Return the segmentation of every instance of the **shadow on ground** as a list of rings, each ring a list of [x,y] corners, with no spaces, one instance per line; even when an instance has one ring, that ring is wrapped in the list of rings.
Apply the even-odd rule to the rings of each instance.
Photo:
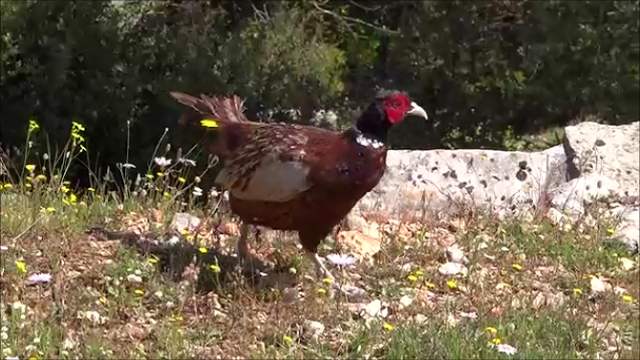
[[[161,272],[168,275],[174,281],[191,280],[197,278],[196,290],[200,293],[213,291],[217,292],[227,287],[241,283],[249,285],[257,290],[268,288],[284,288],[294,286],[298,283],[298,276],[288,271],[290,264],[278,264],[272,267],[254,256],[246,261],[241,261],[235,253],[226,254],[216,247],[197,247],[194,243],[187,241],[182,237],[178,237],[178,242],[151,238],[131,232],[115,232],[97,228],[92,228],[86,232],[94,239],[99,241],[112,240],[118,240],[124,245],[135,249],[140,255],[158,260],[156,264]]]

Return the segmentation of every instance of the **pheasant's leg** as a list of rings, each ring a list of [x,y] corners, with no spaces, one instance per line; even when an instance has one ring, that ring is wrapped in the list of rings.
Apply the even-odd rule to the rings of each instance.
[[[325,278],[329,278],[332,282],[332,284],[335,283],[335,278],[326,267],[321,260],[319,256],[316,252],[308,251],[307,250],[306,254],[315,264],[317,269]]]
[[[331,228],[318,228],[314,229],[306,229],[303,231],[299,231],[299,236],[300,242],[306,252],[306,255],[315,263],[317,271],[325,278],[329,278],[331,281],[331,286],[335,288],[341,289],[336,283],[335,278],[327,268],[317,254],[317,248],[321,241],[331,232]]]
[[[249,231],[249,225],[243,221],[240,230],[240,236],[237,243],[237,250],[238,258],[242,260],[242,261],[246,261],[249,257],[250,252],[249,251],[247,240]]]
[[[252,273],[257,270],[261,272],[265,270],[264,264],[259,260],[251,255],[248,244],[248,238],[250,230],[251,225],[243,222],[240,229],[240,236],[237,243],[237,250],[238,258],[240,263],[244,269],[250,269]]]

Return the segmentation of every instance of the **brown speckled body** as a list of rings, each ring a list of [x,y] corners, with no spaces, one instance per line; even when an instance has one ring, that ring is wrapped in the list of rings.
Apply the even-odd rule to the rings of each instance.
[[[253,139],[253,146],[251,152],[274,155],[279,157],[282,161],[297,160],[311,165],[308,177],[313,186],[290,201],[280,202],[247,201],[234,197],[232,187],[230,193],[230,202],[232,210],[244,221],[250,224],[264,226],[277,230],[299,231],[300,243],[308,250],[315,251],[320,241],[346,216],[356,203],[378,183],[384,172],[387,148],[383,147],[376,149],[356,143],[352,133],[337,134],[324,129],[282,124],[272,124],[261,129],[247,129],[246,136]],[[247,167],[248,157],[237,155],[227,159],[224,164],[230,169],[237,169],[239,178],[246,178],[247,171],[255,167],[255,162],[251,162],[251,166]],[[243,186],[241,182],[234,186]]]

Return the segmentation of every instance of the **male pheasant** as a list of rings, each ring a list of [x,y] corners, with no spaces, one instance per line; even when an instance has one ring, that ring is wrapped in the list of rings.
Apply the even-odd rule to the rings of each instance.
[[[395,90],[381,90],[350,128],[339,133],[321,128],[291,124],[251,122],[245,117],[242,100],[236,96],[224,97],[193,96],[178,92],[170,93],[176,100],[196,111],[181,121],[192,121],[197,119],[210,126],[205,133],[204,146],[207,151],[219,157],[223,166],[215,180],[216,184],[228,190],[231,210],[242,220],[241,235],[237,245],[239,258],[248,257],[247,237],[249,225],[265,226],[277,230],[297,231],[301,245],[323,275],[332,279],[332,275],[322,262],[316,252],[319,244],[348,213],[361,198],[377,185],[385,170],[389,130],[410,114],[428,119],[427,113],[405,93]]]

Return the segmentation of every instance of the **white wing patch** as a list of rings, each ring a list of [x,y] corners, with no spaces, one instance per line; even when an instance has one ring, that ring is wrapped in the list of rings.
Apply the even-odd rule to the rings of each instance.
[[[280,202],[285,202],[291,200],[299,194],[309,189],[311,185],[307,180],[307,176],[309,172],[309,167],[301,162],[293,161],[283,162],[279,161],[273,157],[265,156],[262,161],[251,175],[246,189],[234,188],[230,181],[228,172],[224,168],[216,178],[216,183],[222,184],[226,185],[232,195],[237,198],[244,200]]]

